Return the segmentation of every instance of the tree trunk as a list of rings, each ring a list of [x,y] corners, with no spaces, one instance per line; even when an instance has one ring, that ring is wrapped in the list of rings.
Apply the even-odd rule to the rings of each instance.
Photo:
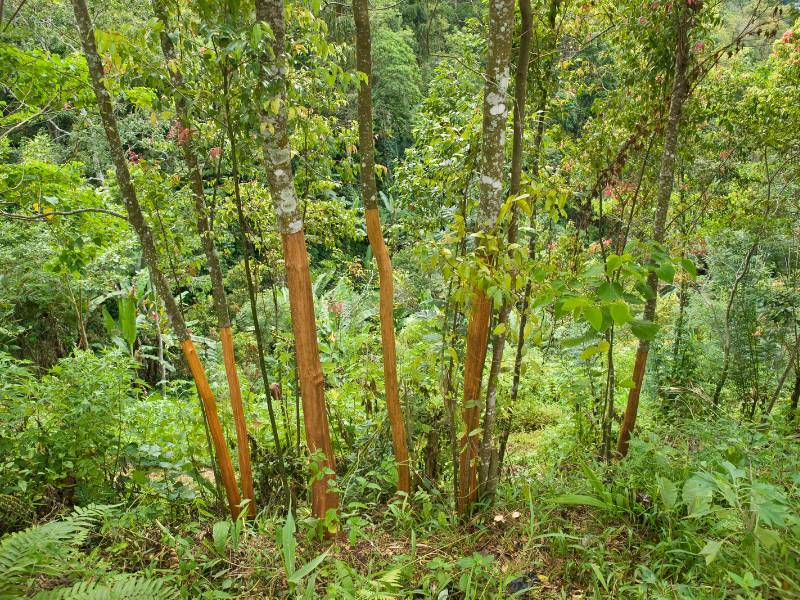
[[[507,323],[512,304],[509,300],[505,298],[496,323],[501,326],[501,332],[493,336],[490,369],[487,381],[486,404],[483,425],[483,437],[480,452],[479,488],[485,496],[493,496],[499,474],[491,468],[495,451],[493,441],[494,425],[496,417],[496,403],[497,387],[506,340]],[[524,143],[524,131],[527,95],[528,70],[533,27],[533,19],[530,0],[518,0],[521,16],[521,31],[519,51],[515,79],[515,101],[513,115],[513,136],[509,196],[519,196],[522,168],[522,154]],[[508,233],[508,246],[516,243],[518,231],[518,211],[514,205]],[[499,461],[494,461],[494,466],[499,467]],[[513,272],[512,281],[516,278]]]
[[[480,197],[477,222],[484,231],[490,231],[496,223],[502,199],[503,183],[505,135],[507,115],[507,92],[509,80],[509,64],[514,18],[514,0],[489,0],[489,8],[487,65],[483,109]],[[487,349],[489,323],[491,315],[491,302],[482,289],[476,285],[473,296],[467,332],[462,415],[466,428],[461,440],[460,473],[460,489],[456,504],[459,514],[467,515],[477,497],[477,467],[480,418],[480,394],[481,380]],[[490,265],[494,261],[483,249],[478,249]]]
[[[398,470],[398,491],[409,494],[411,490],[409,460],[403,416],[398,393],[395,335],[393,317],[393,278],[391,260],[383,238],[377,202],[377,192],[374,163],[374,142],[371,88],[371,39],[368,0],[353,0],[353,9],[356,31],[356,69],[367,76],[367,81],[361,81],[358,98],[359,149],[361,160],[361,182],[369,242],[378,265],[379,277],[379,308],[383,357],[384,383],[387,410],[391,429],[394,452]]]
[[[264,159],[271,194],[281,235],[285,262],[296,357],[307,443],[318,472],[312,485],[312,510],[315,517],[324,518],[328,510],[336,510],[339,498],[333,487],[335,480],[335,464],[324,397],[324,382],[319,355],[309,263],[303,228],[303,216],[299,208],[293,178],[289,140],[287,109],[286,79],[288,67],[285,52],[284,0],[255,0],[256,18],[268,23],[273,33],[273,59],[263,55],[260,75],[263,83],[280,103],[276,114],[261,113]],[[315,456],[320,451],[324,456]]]
[[[676,30],[676,54],[668,120],[665,128],[664,143],[660,164],[653,235],[653,240],[659,244],[664,242],[666,234],[666,220],[673,187],[678,139],[683,113],[683,108],[689,92],[687,74],[689,59],[689,48],[688,33],[692,9],[684,5],[679,5]],[[616,453],[623,458],[628,452],[629,442],[636,420],[641,390],[649,352],[650,342],[646,340],[640,340],[637,350],[633,375],[633,386],[629,393],[625,413],[620,429]],[[644,319],[651,321],[655,320],[657,302],[658,278],[654,271],[647,277],[647,284],[651,291],[651,297],[645,302]]]
[[[713,406],[717,407],[719,403],[722,390],[724,388],[729,372],[730,362],[731,340],[730,326],[733,304],[737,293],[742,281],[749,271],[750,264],[753,256],[758,246],[760,240],[758,238],[752,245],[748,251],[744,259],[741,267],[737,273],[727,302],[724,322],[723,355],[723,365],[713,395]]]
[[[211,285],[212,304],[216,313],[231,404],[236,433],[242,495],[248,501],[248,515],[254,517],[256,512],[247,428],[242,401],[241,389],[236,366],[228,304],[224,286],[222,269],[211,231],[205,199],[204,184],[193,142],[193,133],[188,104],[184,95],[185,86],[173,43],[169,35],[170,30],[167,10],[162,0],[152,0],[152,6],[155,14],[163,27],[160,33],[160,41],[164,57],[167,63],[173,89],[173,98],[180,131],[177,137],[188,171],[195,208],[196,224],[202,247],[207,260]]]
[[[97,50],[93,28],[85,0],[71,0],[101,118],[115,170],[120,193],[126,208],[128,219],[139,239],[145,263],[149,268],[154,285],[165,306],[167,313],[195,382],[204,407],[221,472],[231,514],[235,519],[238,514],[240,500],[233,467],[217,412],[215,399],[208,383],[204,369],[197,354],[182,315],[178,308],[167,281],[159,267],[152,233],[144,218],[131,179],[119,134],[110,96],[103,82],[104,70]]]
[[[796,366],[795,371],[795,381],[793,391],[791,397],[789,410],[787,416],[787,420],[790,424],[794,422],[798,406],[798,401],[800,401],[800,367]]]

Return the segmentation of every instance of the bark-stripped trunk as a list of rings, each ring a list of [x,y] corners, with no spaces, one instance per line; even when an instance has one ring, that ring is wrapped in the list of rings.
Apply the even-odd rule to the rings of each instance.
[[[152,233],[145,220],[135,192],[121,142],[110,96],[103,82],[104,73],[100,57],[97,50],[93,28],[85,0],[71,0],[87,63],[91,81],[116,174],[117,181],[130,223],[137,235],[142,249],[143,259],[149,270],[156,290],[164,303],[165,308],[195,382],[204,407],[211,436],[217,456],[231,514],[234,518],[238,516],[240,500],[233,467],[217,412],[215,399],[208,383],[204,369],[197,354],[182,315],[179,310],[166,279],[159,267]]]
[[[224,288],[222,268],[213,238],[205,199],[204,184],[193,142],[193,127],[186,98],[184,94],[185,86],[170,33],[168,14],[162,0],[153,0],[152,5],[155,14],[163,26],[160,35],[161,48],[168,67],[173,88],[173,98],[180,131],[177,137],[188,171],[195,208],[196,224],[208,265],[211,284],[212,303],[216,314],[236,434],[241,486],[243,498],[249,500],[248,513],[253,518],[256,512],[247,428],[242,401],[241,389],[236,366],[228,303]]]
[[[371,89],[371,39],[368,0],[353,0],[353,11],[356,30],[356,69],[367,76],[367,81],[361,81],[358,98],[359,152],[361,159],[361,183],[369,242],[378,265],[379,277],[379,307],[383,361],[385,397],[391,430],[394,452],[398,470],[398,491],[408,494],[411,490],[409,460],[403,416],[398,393],[395,335],[393,317],[393,278],[391,260],[383,238],[377,202],[377,191],[374,164],[374,140]]]
[[[508,110],[507,92],[509,80],[509,64],[514,18],[514,0],[489,0],[487,71],[483,107],[481,171],[478,227],[487,232],[495,226],[502,200],[503,184],[505,133]],[[463,515],[469,513],[477,495],[477,468],[480,419],[480,391],[482,374],[487,350],[489,323],[491,315],[491,302],[482,289],[476,286],[473,296],[467,331],[462,414],[465,430],[461,443],[459,496],[456,503],[457,511]],[[483,256],[487,262],[492,263],[492,256]],[[482,248],[477,252],[486,253]]]
[[[653,240],[660,244],[664,242],[666,234],[666,220],[673,188],[678,140],[683,113],[683,109],[689,90],[687,72],[689,60],[688,33],[692,9],[683,5],[678,8],[676,31],[676,54],[668,120],[665,128],[664,145],[661,157],[653,234]],[[623,458],[628,452],[629,442],[636,420],[641,390],[649,352],[650,342],[646,340],[640,340],[637,350],[633,375],[633,386],[629,393],[625,413],[620,429],[616,453]],[[651,321],[655,320],[657,302],[658,276],[652,271],[647,277],[647,284],[651,291],[651,297],[645,302],[644,319]]]
[[[285,47],[284,0],[256,0],[255,4],[257,20],[269,23],[273,36],[273,61],[262,55],[261,79],[279,101],[279,106],[276,114],[261,113],[265,167],[281,236],[285,263],[296,355],[296,362],[302,399],[306,439],[311,455],[322,452],[323,456],[316,465],[321,476],[312,483],[312,511],[315,516],[324,518],[328,510],[336,510],[339,498],[333,488],[335,481],[335,464],[324,397],[324,381],[319,355],[310,272],[303,227],[303,216],[298,204],[291,163],[287,110],[286,77],[288,68]]]
[[[499,461],[499,454],[493,443],[494,424],[496,419],[496,403],[497,387],[506,340],[507,323],[512,304],[507,298],[501,307],[497,321],[501,328],[501,332],[493,336],[490,369],[487,381],[486,404],[483,425],[483,437],[480,452],[479,488],[485,496],[492,496],[497,484]],[[524,141],[525,108],[527,97],[528,68],[529,62],[533,20],[530,0],[518,0],[521,16],[521,31],[519,52],[515,77],[515,102],[513,114],[513,137],[509,195],[513,197],[519,194],[522,169],[522,153]],[[516,243],[518,231],[518,211],[514,205],[508,233],[508,245]]]

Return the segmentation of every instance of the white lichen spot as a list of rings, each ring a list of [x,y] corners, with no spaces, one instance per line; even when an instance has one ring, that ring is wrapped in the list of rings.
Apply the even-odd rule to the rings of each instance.
[[[494,116],[505,114],[506,108],[504,102],[499,104],[493,104],[490,108],[490,114]]]
[[[502,184],[500,180],[485,174],[481,176],[481,183],[496,190],[502,189]]]
[[[286,233],[293,234],[299,232],[303,226],[302,219],[297,219],[293,220],[287,224],[286,229]]]
[[[297,207],[297,200],[293,187],[289,186],[283,189],[280,193],[278,201],[275,204],[275,210],[279,217],[292,217],[296,213]]]

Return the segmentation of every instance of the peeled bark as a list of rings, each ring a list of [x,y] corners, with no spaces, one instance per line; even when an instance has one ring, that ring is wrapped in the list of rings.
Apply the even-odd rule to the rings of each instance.
[[[85,0],[71,0],[86,59],[91,81],[116,174],[118,186],[127,212],[129,222],[137,234],[142,249],[143,259],[150,272],[154,286],[162,300],[195,382],[206,413],[206,417],[217,456],[231,514],[234,518],[238,517],[240,500],[232,464],[217,412],[215,399],[209,386],[204,369],[198,357],[182,315],[178,308],[167,281],[159,267],[152,233],[145,220],[135,192],[121,142],[110,96],[103,81],[104,73],[100,57],[97,50],[93,28]]]
[[[664,242],[666,234],[666,220],[673,188],[678,140],[683,113],[683,108],[689,92],[689,83],[687,77],[689,58],[689,48],[688,33],[692,10],[686,6],[679,6],[676,30],[676,54],[668,120],[665,128],[664,145],[661,156],[653,234],[653,240],[660,244]],[[649,353],[650,341],[640,340],[637,350],[633,376],[633,386],[629,393],[625,413],[620,429],[616,453],[623,458],[628,452],[629,442],[636,420],[640,396]],[[647,284],[651,291],[651,297],[645,302],[644,319],[655,322],[658,285],[658,276],[652,271],[647,277]]]
[[[402,409],[399,401],[393,311],[394,290],[391,260],[384,241],[377,204],[377,189],[375,176],[371,78],[371,39],[368,0],[353,0],[353,11],[356,29],[356,65],[358,70],[367,76],[367,81],[361,81],[358,98],[359,151],[361,159],[361,180],[362,194],[365,207],[368,239],[378,265],[379,279],[379,307],[383,361],[385,397],[391,430],[394,452],[398,470],[398,491],[408,494],[411,490],[409,460]]]
[[[507,91],[509,82],[509,67],[514,17],[514,0],[490,0],[489,7],[487,68],[483,107],[480,201],[477,215],[479,226],[485,231],[491,230],[496,223],[502,201],[505,135],[508,107]],[[482,289],[476,286],[473,296],[467,332],[462,415],[466,429],[461,441],[460,471],[460,490],[455,504],[460,515],[468,514],[477,497],[478,436],[480,432],[480,386],[487,348],[489,323],[491,315],[491,302]],[[488,263],[492,262],[492,256],[484,256]],[[479,253],[486,254],[482,248]]]
[[[249,501],[248,512],[252,518],[256,513],[247,428],[242,401],[241,388],[236,367],[228,303],[224,288],[224,279],[218,254],[214,243],[205,200],[204,184],[193,142],[193,128],[186,99],[182,91],[185,87],[183,76],[178,66],[175,49],[169,34],[169,22],[166,8],[160,0],[153,0],[152,5],[155,14],[163,26],[160,35],[160,41],[174,90],[174,103],[181,133],[177,136],[188,171],[195,208],[196,225],[208,266],[211,285],[212,302],[217,318],[221,341],[223,358],[236,433],[241,485],[243,497]]]
[[[328,510],[337,510],[339,495],[332,489],[335,482],[335,464],[324,397],[324,381],[319,355],[309,263],[303,228],[303,215],[299,208],[294,184],[289,139],[287,111],[286,76],[288,68],[285,50],[284,0],[255,0],[256,19],[269,23],[273,35],[273,59],[263,56],[260,77],[280,103],[276,113],[261,112],[261,121],[264,160],[268,181],[282,240],[295,344],[296,362],[303,407],[303,413],[307,444],[313,457],[319,452],[323,454],[316,464],[320,476],[312,483],[312,510],[315,517],[324,518]]]
[[[496,403],[497,387],[506,341],[506,327],[512,304],[507,298],[501,307],[497,321],[499,325],[503,325],[501,332],[493,336],[490,370],[487,382],[486,405],[483,424],[483,437],[480,452],[479,486],[487,496],[492,496],[496,487],[498,475],[499,461],[491,461],[495,451],[493,441],[494,425],[496,417]],[[515,101],[513,115],[513,138],[509,196],[517,196],[520,192],[520,187],[522,168],[522,153],[524,142],[525,108],[527,97],[527,87],[533,19],[530,0],[518,0],[521,16],[521,34],[515,81]],[[518,211],[514,205],[508,233],[508,245],[516,243],[518,231]]]

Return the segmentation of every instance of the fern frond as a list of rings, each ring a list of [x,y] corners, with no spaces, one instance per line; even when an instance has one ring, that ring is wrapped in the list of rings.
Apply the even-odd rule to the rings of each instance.
[[[179,596],[178,592],[161,579],[137,575],[117,575],[105,581],[91,580],[77,582],[73,586],[42,592],[34,596],[34,600],[176,600]]]
[[[93,527],[107,515],[113,507],[91,505],[85,508],[76,508],[72,514],[64,519],[30,527],[24,530],[5,536],[0,541],[0,571],[3,575],[0,579],[0,598],[22,590],[30,581],[34,575],[59,574],[67,561],[85,541]]]

